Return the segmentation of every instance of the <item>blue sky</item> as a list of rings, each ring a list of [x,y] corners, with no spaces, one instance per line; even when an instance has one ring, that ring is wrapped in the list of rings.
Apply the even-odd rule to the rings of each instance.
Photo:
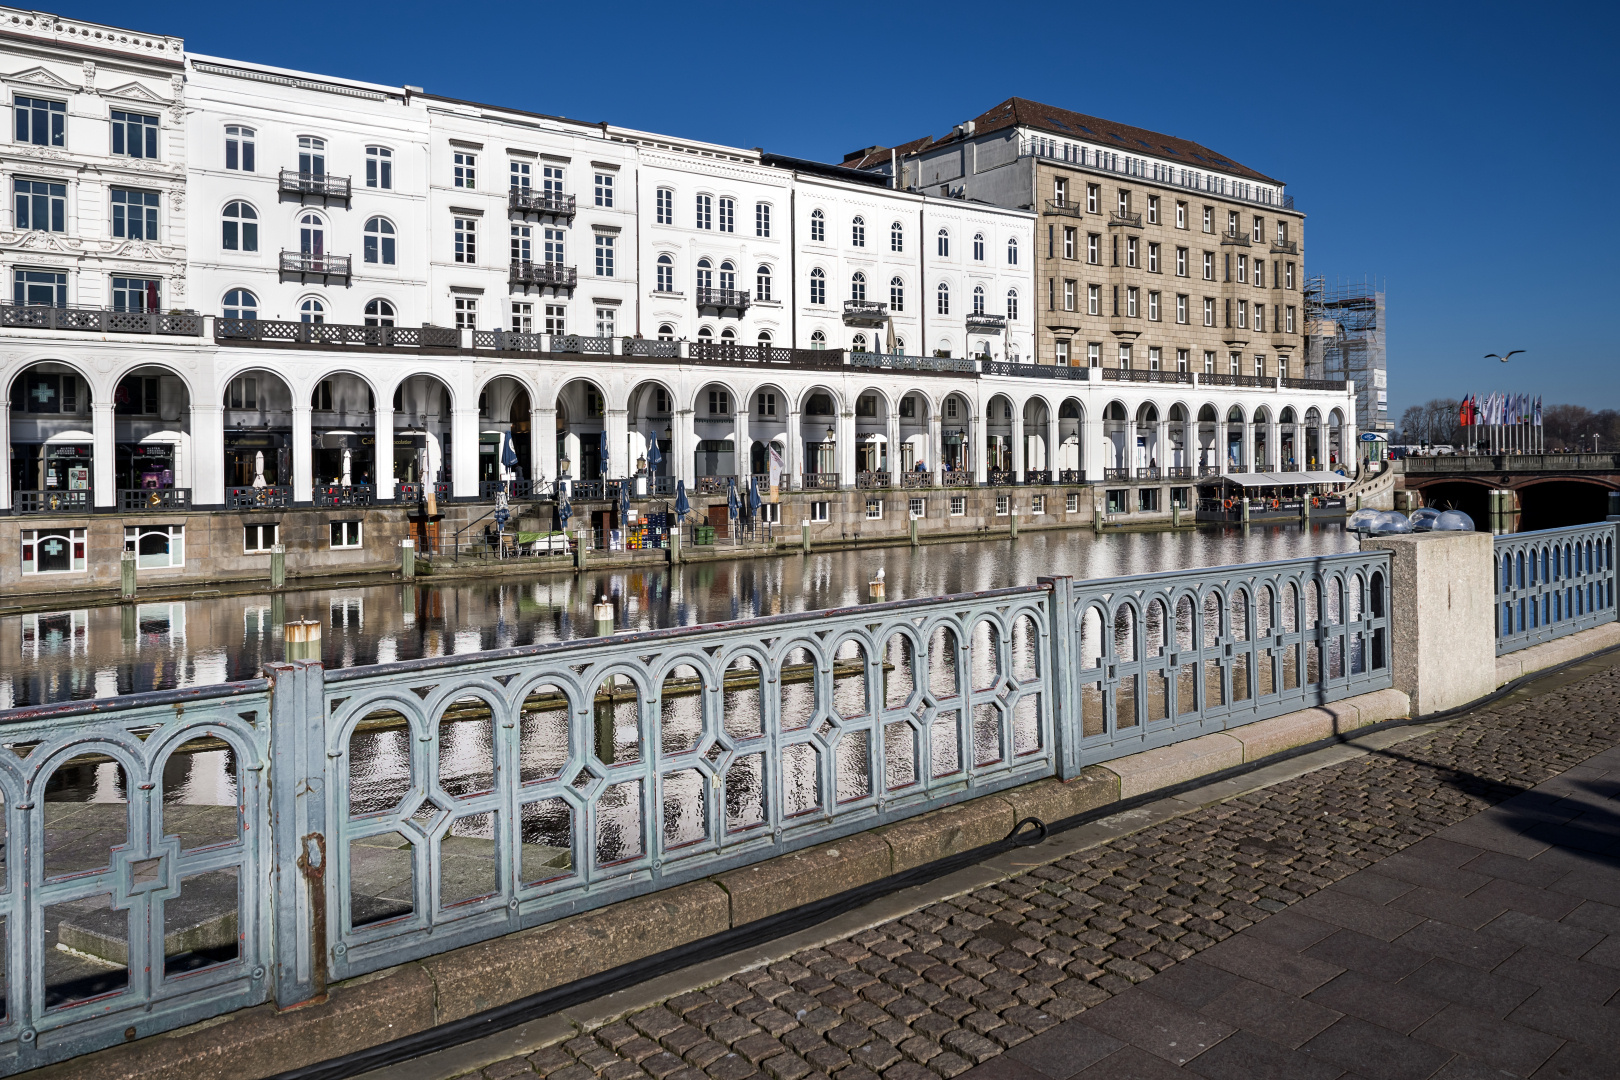
[[[1286,182],[1304,212],[1307,272],[1387,282],[1391,413],[1431,397],[1497,390],[1540,392],[1547,400],[1620,407],[1620,354],[1611,325],[1617,313],[1620,149],[1617,133],[1619,8],[1600,4],[1114,5],[930,2],[700,5],[617,3],[289,3],[268,6],[186,3],[148,5],[133,28],[183,36],[189,50],[426,89],[440,94],[833,161],[851,149],[936,134],[1014,94],[1196,140]],[[136,8],[97,0],[51,11],[128,27]],[[1505,366],[1482,356],[1521,347],[1528,352]]]

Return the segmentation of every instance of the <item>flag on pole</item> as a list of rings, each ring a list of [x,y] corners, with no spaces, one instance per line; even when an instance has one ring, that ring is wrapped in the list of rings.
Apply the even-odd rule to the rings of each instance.
[[[1540,395],[1536,395],[1534,407],[1534,425],[1539,427],[1543,425],[1542,407],[1542,399]]]

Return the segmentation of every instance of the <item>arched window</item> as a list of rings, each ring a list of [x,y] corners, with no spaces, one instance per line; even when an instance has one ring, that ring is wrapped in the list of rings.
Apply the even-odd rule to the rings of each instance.
[[[665,323],[659,325],[657,333],[658,340],[665,341],[673,341],[675,336],[674,328],[671,324]]]
[[[810,219],[810,238],[812,242],[825,242],[825,214],[819,209],[812,212]]]
[[[1007,248],[1007,261],[1008,265],[1018,265],[1018,242],[1016,238],[1009,238]]]
[[[658,255],[656,262],[656,292],[671,293],[675,291],[673,276],[673,257],[667,253]]]
[[[1010,289],[1007,294],[1007,308],[1006,317],[1008,322],[1015,322],[1018,318],[1018,294],[1016,289]]]
[[[736,338],[736,333],[733,328],[727,327],[722,330],[720,337],[722,344],[735,344]]]
[[[810,342],[810,348],[813,350],[825,350],[826,338],[824,332],[819,329],[811,333]]]
[[[317,298],[311,297],[303,300],[300,306],[300,321],[306,323],[324,323],[324,317],[325,309],[323,301]]]
[[[300,217],[300,251],[306,260],[319,262],[324,256],[324,222],[318,214],[306,213]]]
[[[824,271],[819,268],[814,268],[810,276],[810,292],[809,303],[816,305],[824,305],[826,301],[826,279]]]
[[[896,276],[891,279],[890,286],[890,307],[892,312],[902,312],[904,308],[904,283],[901,277]]]
[[[734,264],[729,261],[723,261],[720,267],[719,280],[719,287],[723,290],[732,291],[736,290],[736,273]]]
[[[904,248],[903,237],[903,231],[901,223],[897,221],[891,224],[891,252],[902,252]]]
[[[974,235],[973,242],[973,260],[982,262],[985,258],[985,241],[982,233]]]
[[[864,334],[856,333],[852,340],[852,352],[863,353],[867,351],[867,342]]]
[[[937,238],[937,254],[941,257],[949,257],[949,234],[947,228],[942,228],[938,231]]]
[[[897,355],[905,355],[905,340],[901,337],[897,337],[895,340],[895,346],[894,353]]]
[[[713,271],[712,264],[708,258],[702,258],[697,265],[697,287],[704,290],[713,289]]]
[[[985,291],[983,286],[975,286],[972,295],[973,315],[985,315]]]
[[[851,300],[857,302],[864,302],[866,298],[866,279],[864,273],[857,271],[851,277]]]
[[[381,217],[372,217],[365,222],[363,249],[364,262],[371,264],[396,265],[396,231],[394,225],[388,219]]]
[[[853,219],[852,226],[852,244],[856,247],[865,247],[865,233],[864,218],[857,216]]]
[[[390,301],[382,299],[373,299],[366,304],[364,311],[364,325],[369,326],[377,326],[390,327],[395,325],[396,312],[394,306]]]
[[[756,271],[756,294],[755,299],[759,301],[770,302],[772,298],[772,276],[771,267],[761,264]]]
[[[222,313],[225,318],[252,320],[256,319],[258,302],[256,297],[251,291],[244,289],[233,289],[225,294]]]
[[[257,217],[255,209],[245,201],[233,201],[226,205],[223,215],[223,249],[232,251],[258,252]]]
[[[392,151],[386,148],[369,145],[366,149],[366,184],[367,188],[392,189]]]
[[[767,349],[771,347],[773,341],[772,334],[767,330],[762,329],[758,333],[757,344],[760,349]]]
[[[700,342],[712,342],[713,336],[711,328],[704,326],[699,329],[697,337]]]
[[[302,135],[298,140],[299,148],[299,170],[303,178],[310,179],[325,176],[325,144],[324,139]]]
[[[948,315],[950,307],[949,286],[945,283],[940,283],[937,290],[937,312],[941,315]]]

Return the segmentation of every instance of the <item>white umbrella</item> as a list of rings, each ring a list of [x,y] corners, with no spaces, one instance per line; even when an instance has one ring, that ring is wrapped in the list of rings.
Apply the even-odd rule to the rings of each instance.
[[[255,488],[262,488],[266,486],[264,474],[264,455],[262,451],[256,451],[254,462],[254,475],[251,486]]]
[[[345,487],[352,486],[351,473],[352,453],[350,449],[346,448],[342,451],[342,464],[341,485]]]

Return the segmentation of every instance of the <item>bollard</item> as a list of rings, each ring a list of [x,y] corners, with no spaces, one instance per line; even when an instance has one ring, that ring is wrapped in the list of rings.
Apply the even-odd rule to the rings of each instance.
[[[802,546],[804,554],[809,554],[811,550],[810,529],[810,523],[808,519],[804,519],[801,527],[802,539]]]
[[[120,580],[121,600],[130,601],[134,599],[136,591],[136,556],[134,552],[126,550],[122,553],[120,565]]]
[[[401,576],[405,579],[415,579],[415,547],[413,539],[405,539],[400,543],[401,555]]]
[[[1179,528],[1181,524],[1181,505],[1176,502],[1172,502],[1172,522],[1173,528]]]
[[[593,610],[598,636],[611,636],[614,631],[614,621],[615,615],[613,605],[604,594],[594,606]]]
[[[669,561],[671,565],[679,565],[682,559],[681,538],[681,531],[678,524],[671,527],[669,533]]]
[[[1307,494],[1302,500],[1301,511],[1301,518],[1302,524],[1308,526],[1311,518],[1310,509],[1310,498]]]
[[[1010,539],[1017,539],[1018,535],[1018,517],[1015,505],[1009,508],[1010,519],[1009,532]]]
[[[270,583],[272,589],[277,590],[284,588],[285,578],[285,548],[283,544],[278,543],[272,546],[270,558]]]
[[[322,656],[322,624],[317,620],[300,620],[285,623],[283,628],[284,660],[288,662],[299,660],[320,660]]]
[[[909,532],[910,544],[913,548],[919,546],[918,527],[918,518],[912,517],[909,522]]]
[[[1247,525],[1250,521],[1250,501],[1246,496],[1241,499],[1241,517],[1243,524]]]
[[[1095,532],[1100,534],[1103,530],[1103,513],[1101,509],[1094,506],[1093,517],[1093,527]]]
[[[880,577],[869,582],[869,600],[876,601],[882,601],[886,599],[886,585],[884,579]]]
[[[576,532],[575,564],[576,571],[583,571],[587,564],[587,546],[586,531],[582,528]]]

